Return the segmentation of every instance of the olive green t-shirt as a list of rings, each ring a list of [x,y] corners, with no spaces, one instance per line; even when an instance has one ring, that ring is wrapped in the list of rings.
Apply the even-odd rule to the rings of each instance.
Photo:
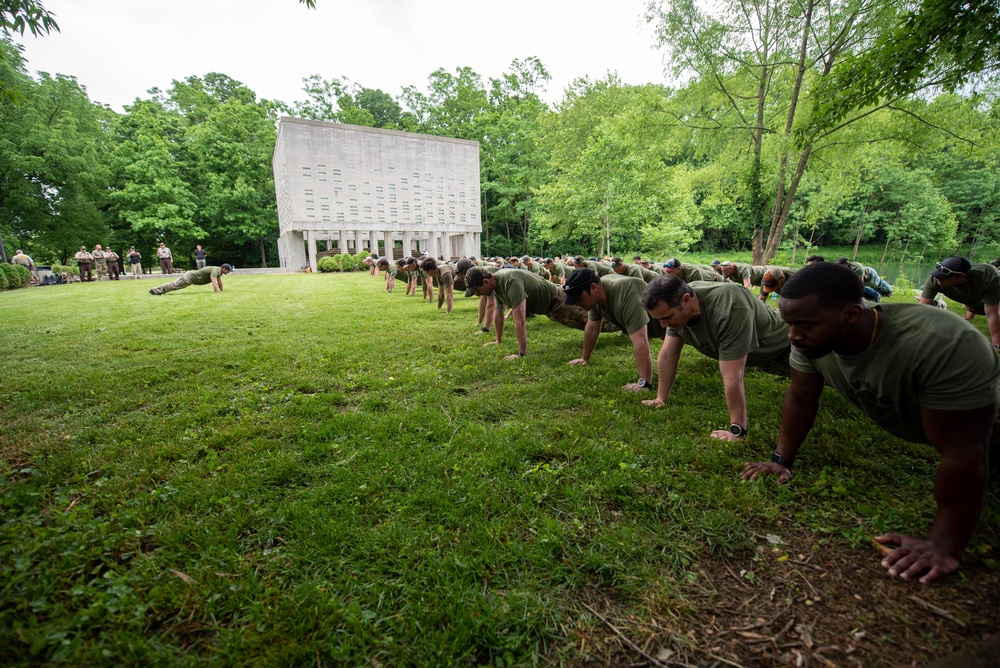
[[[497,282],[497,287],[493,294],[497,300],[507,307],[513,309],[526,301],[526,314],[544,314],[548,312],[559,288],[554,284],[539,277],[531,272],[521,269],[508,268],[497,271],[494,275]]]
[[[939,287],[932,275],[929,277],[921,293],[922,298],[933,299],[939,292],[949,298],[964,305],[971,310],[982,313],[984,305],[993,305],[1000,304],[1000,271],[988,264],[973,264],[968,273],[968,280],[965,284],[945,287]]]
[[[696,324],[689,324],[681,330],[667,328],[667,336],[679,336],[706,356],[723,361],[735,360],[747,355],[747,365],[764,366],[787,358],[789,350],[788,327],[776,310],[769,307],[742,286],[727,282],[715,283],[696,282],[691,285],[700,303],[701,314]]]
[[[200,269],[185,271],[185,279],[195,285],[203,285],[211,283],[212,278],[220,279],[221,275],[221,268],[217,266],[207,266]]]
[[[642,303],[642,296],[647,286],[643,279],[620,275],[601,277],[601,284],[604,288],[607,299],[607,305],[596,304],[588,313],[588,319],[594,321],[608,319],[629,335],[644,327],[650,330],[649,335],[653,338],[663,338],[665,332],[659,322],[651,321]],[[650,327],[651,322],[654,326]]]
[[[585,261],[584,265],[594,271],[597,275],[601,277],[615,273],[610,265],[601,262]]]
[[[441,287],[454,286],[455,280],[455,269],[452,265],[439,264],[438,267],[439,275],[436,277],[437,285]]]
[[[394,263],[390,263],[387,269],[385,270],[390,278],[395,278],[399,272],[398,273],[398,268]]]
[[[971,410],[1000,401],[1000,360],[980,331],[953,313],[916,304],[885,304],[878,307],[883,325],[873,345],[861,354],[847,357],[831,353],[821,358],[811,359],[793,349],[790,358],[791,367],[804,373],[820,373],[826,384],[831,386],[885,430],[901,438],[915,442],[929,442],[922,426],[920,407],[941,410]]]
[[[723,278],[728,281],[738,283],[742,285],[744,281],[749,279],[752,285],[760,285],[765,270],[765,266],[754,266],[747,263],[733,262],[734,273],[730,276]]]
[[[709,267],[707,268],[701,265],[691,264],[681,264],[682,275],[685,283],[689,283],[697,281],[708,282],[722,282],[723,278]]]
[[[648,285],[653,279],[663,275],[662,272],[658,272],[647,269],[639,265],[633,264],[629,265],[626,265],[626,273],[623,275],[641,279]]]
[[[557,261],[553,263],[553,267],[549,269],[550,280],[554,283],[561,283],[560,279],[565,278],[568,272],[568,268],[565,263]]]

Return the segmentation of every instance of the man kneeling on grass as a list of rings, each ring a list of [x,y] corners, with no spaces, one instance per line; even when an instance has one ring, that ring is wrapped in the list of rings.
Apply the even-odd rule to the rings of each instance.
[[[201,269],[185,271],[178,279],[148,290],[151,295],[161,295],[193,285],[205,285],[211,283],[215,292],[221,292],[223,288],[222,276],[226,275],[232,271],[232,265],[224,264],[220,266],[207,266]]]
[[[713,283],[695,282],[689,285],[676,276],[663,276],[651,281],[643,296],[643,304],[650,317],[659,321],[666,329],[666,337],[657,358],[658,385],[656,398],[643,401],[644,405],[658,407],[666,404],[677,372],[681,351],[688,342],[704,355],[718,360],[731,425],[728,430],[713,430],[710,437],[725,440],[743,439],[748,428],[744,375],[745,366],[750,365],[781,376],[789,375],[788,358],[789,354],[788,329],[776,311],[754,297],[752,293],[738,284],[726,282]]]
[[[928,538],[920,539],[889,532],[874,539],[883,544],[899,544],[881,560],[890,573],[907,580],[921,575],[922,584],[959,569],[959,560],[969,541],[981,512],[987,480],[988,450],[1000,403],[1000,362],[981,332],[949,311],[923,308],[920,304],[889,304],[871,308],[863,302],[863,281],[849,269],[833,263],[821,263],[801,268],[784,286],[778,308],[788,325],[791,344],[791,383],[783,401],[778,443],[771,462],[748,463],[741,476],[752,480],[762,473],[776,474],[779,484],[791,479],[791,465],[814,423],[824,383],[830,385],[885,430],[911,442],[929,443],[942,454],[933,489],[938,509]]]

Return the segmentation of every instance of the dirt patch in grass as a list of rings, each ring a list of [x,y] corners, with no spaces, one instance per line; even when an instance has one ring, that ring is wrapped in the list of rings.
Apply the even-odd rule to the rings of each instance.
[[[649,620],[620,612],[614,600],[588,598],[586,611],[600,622],[586,634],[580,665],[683,666],[923,666],[934,660],[947,660],[952,653],[977,647],[993,647],[1000,635],[1000,573],[974,564],[931,585],[902,581],[887,575],[876,548],[855,548],[842,543],[818,546],[814,535],[761,536],[755,552],[739,560],[703,556],[696,571],[683,585],[683,611],[670,601],[647,600],[653,615]]]

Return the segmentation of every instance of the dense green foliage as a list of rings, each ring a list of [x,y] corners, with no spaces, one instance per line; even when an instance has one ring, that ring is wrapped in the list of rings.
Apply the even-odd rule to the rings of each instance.
[[[326,256],[318,260],[316,269],[320,272],[326,273],[340,271],[339,256]]]
[[[500,359],[516,345],[511,335],[498,350],[474,334],[477,300],[458,298],[450,316],[415,298],[385,293],[382,281],[358,272],[335,281],[313,274],[227,277],[224,294],[203,285],[152,299],[149,280],[64,285],[1,293],[0,345],[9,374],[0,388],[0,509],[0,664],[124,665],[474,665],[587,664],[600,649],[589,640],[601,625],[582,606],[609,599],[621,612],[675,630],[693,665],[707,665],[710,644],[693,615],[708,561],[750,558],[765,533],[789,541],[808,534],[818,556],[834,547],[848,553],[854,569],[879,568],[867,538],[885,529],[925,532],[932,516],[935,451],[887,437],[832,391],[826,392],[815,428],[797,460],[798,478],[786,487],[739,481],[742,463],[771,453],[786,381],[749,369],[745,380],[752,427],[747,443],[718,443],[707,434],[728,420],[717,363],[686,349],[669,406],[655,411],[620,388],[635,375],[631,346],[624,336],[603,335],[589,367],[567,366],[578,355],[583,335],[539,316],[529,323],[529,356],[511,363]],[[1000,550],[1000,510],[991,497],[962,572],[978,583]],[[904,596],[926,591],[911,582],[896,587]],[[755,593],[767,600],[770,584]]]
[[[912,261],[960,252],[985,260],[1000,255],[1000,186],[997,170],[1000,106],[994,81],[996,4],[970,2],[949,25],[949,4],[935,0],[914,3],[844,0],[828,3],[757,0],[749,4],[726,0],[710,7],[687,0],[655,0],[645,12],[678,78],[676,87],[623,84],[612,72],[601,80],[577,79],[551,108],[540,98],[550,75],[538,58],[516,59],[500,77],[485,79],[468,67],[432,71],[424,88],[406,85],[398,98],[347,80],[316,75],[304,79],[304,99],[293,103],[263,100],[241,83],[219,72],[175,80],[167,90],[154,89],[118,114],[91,101],[79,82],[59,74],[30,76],[17,48],[9,39],[2,46],[0,85],[23,92],[21,103],[0,101],[0,232],[43,262],[65,261],[79,244],[134,245],[148,256],[159,240],[172,248],[179,269],[193,263],[189,249],[201,242],[213,262],[231,261],[238,266],[276,264],[277,215],[271,162],[279,113],[479,141],[484,254],[641,253],[664,256],[679,252],[752,249],[755,262],[770,261],[784,248],[873,242]],[[921,55],[901,70],[900,54],[910,50]],[[894,67],[907,79],[878,75]]]

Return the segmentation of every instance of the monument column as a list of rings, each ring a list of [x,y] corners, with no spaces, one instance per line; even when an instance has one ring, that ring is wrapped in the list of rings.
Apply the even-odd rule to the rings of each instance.
[[[316,268],[316,264],[317,246],[315,236],[315,232],[311,230],[303,232],[307,236],[308,250],[308,257],[309,265],[315,272]],[[297,270],[297,267],[292,267],[292,269]]]
[[[342,229],[338,233],[338,253],[343,255],[346,251],[347,246],[346,237],[346,231]]]
[[[390,262],[394,260],[394,249],[393,236],[392,232],[385,232],[383,236],[384,236],[384,241],[385,255]]]

